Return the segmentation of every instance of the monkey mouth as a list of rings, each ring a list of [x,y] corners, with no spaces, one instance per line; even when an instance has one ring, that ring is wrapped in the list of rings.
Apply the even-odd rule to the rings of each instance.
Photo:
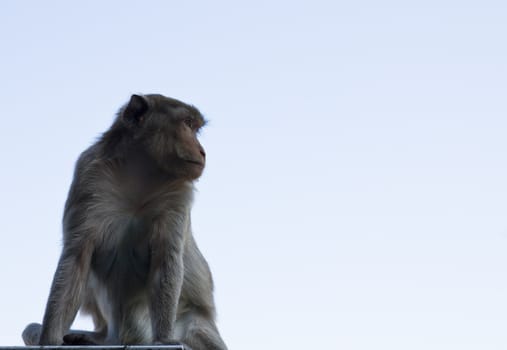
[[[185,159],[185,162],[201,167],[204,167],[204,163],[200,161],[193,160],[187,159]]]

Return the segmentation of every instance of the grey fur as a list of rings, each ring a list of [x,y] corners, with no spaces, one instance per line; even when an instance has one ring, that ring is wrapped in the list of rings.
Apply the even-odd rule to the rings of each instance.
[[[26,327],[22,337],[26,345],[94,344],[101,345],[124,344],[169,344],[177,341],[194,350],[227,350],[215,324],[215,312],[212,277],[207,263],[198,248],[192,235],[190,214],[193,195],[193,181],[201,175],[205,161],[205,154],[195,135],[205,122],[197,109],[182,102],[159,95],[133,95],[128,104],[121,108],[113,125],[95,144],[82,153],[77,163],[73,182],[66,202],[63,220],[63,249],[53,281],[42,325],[33,323]],[[94,332],[69,329],[79,309],[92,315],[95,326]]]

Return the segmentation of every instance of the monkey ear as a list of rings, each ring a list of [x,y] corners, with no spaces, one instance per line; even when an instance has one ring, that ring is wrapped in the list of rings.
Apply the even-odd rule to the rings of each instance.
[[[148,110],[149,106],[147,99],[144,96],[140,95],[133,94],[131,97],[129,102],[125,108],[122,114],[123,119],[132,124],[138,124],[142,122],[143,117],[144,113]]]

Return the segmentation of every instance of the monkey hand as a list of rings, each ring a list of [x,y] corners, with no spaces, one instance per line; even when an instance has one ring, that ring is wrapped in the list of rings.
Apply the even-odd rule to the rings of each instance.
[[[172,345],[183,346],[181,347],[185,350],[192,350],[189,346],[179,341],[175,340],[164,340],[160,341],[156,341],[155,340],[154,345]]]

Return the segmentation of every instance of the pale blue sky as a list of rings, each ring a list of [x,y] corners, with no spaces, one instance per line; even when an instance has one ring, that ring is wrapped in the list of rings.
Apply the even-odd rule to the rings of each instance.
[[[195,104],[211,122],[201,137],[209,157],[207,170],[199,183],[193,215],[195,235],[214,272],[220,329],[230,349],[345,349],[350,350],[507,349],[507,341],[507,3],[503,1],[316,1],[193,2],[149,1],[70,2],[3,1],[0,7],[0,97],[2,127],[0,180],[2,235],[0,262],[3,285],[0,301],[0,345],[21,345],[20,333],[27,323],[41,320],[60,248],[62,210],[76,158],[111,122],[115,111],[134,93],[161,93]],[[91,327],[90,321],[79,319],[76,326]]]

